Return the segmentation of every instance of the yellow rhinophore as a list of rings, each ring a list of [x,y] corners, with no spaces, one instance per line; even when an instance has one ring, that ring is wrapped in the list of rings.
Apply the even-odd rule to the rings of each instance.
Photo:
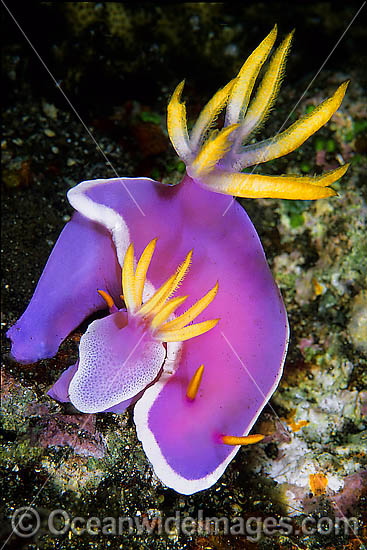
[[[215,94],[201,112],[189,137],[187,129],[185,104],[181,100],[184,80],[178,85],[169,103],[167,120],[168,132],[172,143],[178,154],[186,164],[188,175],[197,180],[207,188],[220,193],[250,198],[261,197],[265,198],[310,199],[326,198],[337,194],[330,186],[342,176],[348,168],[347,164],[320,176],[268,176],[241,172],[246,168],[283,156],[295,150],[328,121],[339,107],[347,89],[348,81],[341,84],[332,97],[324,101],[310,113],[302,117],[288,128],[271,138],[247,146],[243,145],[262,125],[273,105],[278,93],[293,35],[293,31],[284,39],[271,58],[267,69],[257,89],[255,97],[251,101],[251,94],[261,68],[268,57],[276,39],[277,30],[276,25],[269,34],[248,58],[241,68],[237,76]],[[226,106],[225,126],[220,130],[212,128],[219,114]]]
[[[191,168],[198,177],[207,175],[214,169],[217,162],[223,158],[225,154],[229,151],[232,145],[228,138],[231,133],[237,128],[239,127],[239,124],[235,124],[225,127],[211,139],[206,141],[200,150],[195,159],[191,164]]]
[[[185,163],[190,162],[192,156],[188,138],[185,103],[180,101],[182,91],[185,81],[183,80],[176,88],[174,92],[167,108],[167,129],[172,143],[178,155]]]
[[[245,62],[241,68],[235,80],[232,90],[226,113],[226,125],[235,123],[239,120],[241,112],[245,112],[249,103],[250,97],[257,77],[262,66],[266,60],[275,42],[277,34],[277,27],[276,24],[270,33],[252,53]]]
[[[170,316],[175,312],[178,307],[184,303],[188,296],[169,298],[177,289],[189,269],[193,251],[189,252],[183,262],[177,269],[156,291],[142,306],[142,300],[147,271],[155,249],[157,238],[151,240],[144,250],[138,262],[134,274],[134,248],[131,242],[126,252],[122,269],[122,280],[123,296],[128,314],[143,321],[151,331],[155,339],[164,342],[177,342],[187,340],[205,333],[215,327],[220,319],[213,319],[189,325],[201,312],[205,310],[215,297],[218,291],[218,283],[184,313],[173,319],[169,320]],[[115,307],[113,300],[106,291],[98,290],[99,294],[104,298],[109,308]]]

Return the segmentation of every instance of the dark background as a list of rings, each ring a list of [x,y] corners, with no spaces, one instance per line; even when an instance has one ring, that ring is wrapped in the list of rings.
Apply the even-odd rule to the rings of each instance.
[[[233,76],[233,71],[238,69],[244,59],[277,22],[280,38],[296,27],[295,38],[287,69],[287,83],[298,83],[300,79],[310,82],[364,2],[274,2],[176,3],[158,4],[152,3],[24,2],[9,2],[9,7],[21,27],[80,113],[109,112],[112,106],[127,99],[133,99],[153,105],[162,94],[162,88],[172,90],[172,86],[185,76],[190,86],[205,90],[214,89]],[[10,105],[14,99],[14,85],[18,88],[27,83],[31,92],[65,107],[64,100],[4,8],[2,12],[3,60],[3,88],[5,103]],[[363,9],[326,63],[325,70],[346,72],[355,66],[366,67],[365,26],[365,10]]]

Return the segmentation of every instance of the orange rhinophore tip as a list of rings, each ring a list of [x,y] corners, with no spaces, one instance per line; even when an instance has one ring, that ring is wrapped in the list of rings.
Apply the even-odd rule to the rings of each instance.
[[[186,395],[189,400],[194,400],[197,395],[202,380],[204,369],[204,365],[201,365],[196,371],[192,377],[188,386],[187,390]]]
[[[261,434],[254,434],[252,435],[244,436],[240,437],[232,436],[225,436],[227,435],[222,436],[222,441],[224,444],[231,445],[248,445],[257,443],[262,440],[265,436]]]
[[[110,309],[115,305],[113,300],[112,298],[106,291],[102,290],[99,290],[97,291],[100,295],[105,301],[107,305]]]

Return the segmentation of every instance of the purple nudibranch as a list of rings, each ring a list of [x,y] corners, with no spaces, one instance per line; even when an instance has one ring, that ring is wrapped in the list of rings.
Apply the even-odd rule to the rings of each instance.
[[[54,356],[61,342],[88,316],[98,310],[108,308],[110,314],[91,323],[80,341],[79,361],[64,372],[48,394],[59,401],[70,401],[82,412],[121,412],[134,402],[134,418],[139,439],[159,478],[168,486],[183,494],[190,494],[208,488],[216,482],[243,443],[259,441],[261,436],[248,436],[255,421],[279,383],[288,344],[288,322],[282,298],[270,272],[259,238],[245,211],[230,195],[316,199],[335,195],[330,185],[346,171],[347,165],[316,178],[293,176],[262,176],[240,172],[244,167],[275,158],[295,149],[331,117],[340,104],[347,85],[342,84],[332,98],[273,139],[247,146],[242,145],[263,121],[274,100],[291,40],[290,34],[273,55],[254,99],[249,102],[253,84],[275,41],[275,27],[246,62],[235,79],[217,93],[202,111],[189,137],[186,127],[185,106],[180,101],[183,84],[178,85],[168,107],[168,132],[177,152],[188,171],[179,185],[168,186],[147,178],[121,178],[84,181],[69,191],[67,198],[76,211],[56,242],[27,310],[7,334],[12,342],[12,356],[19,362],[27,363]],[[220,110],[226,107],[225,125],[220,131],[210,130]],[[179,296],[172,296],[180,284]]]

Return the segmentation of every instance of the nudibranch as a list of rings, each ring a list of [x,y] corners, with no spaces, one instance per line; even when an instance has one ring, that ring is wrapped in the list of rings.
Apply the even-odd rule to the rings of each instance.
[[[232,197],[280,197],[290,199],[317,199],[336,194],[330,185],[345,173],[347,165],[318,177],[282,176],[275,177],[242,172],[245,168],[276,158],[294,150],[331,118],[341,103],[347,84],[342,84],[333,96],[277,136],[255,144],[245,144],[264,121],[276,97],[292,35],[288,36],[273,54],[254,98],[250,97],[261,67],[269,56],[276,37],[275,27],[247,60],[236,77],[214,95],[200,114],[189,135],[186,124],[185,106],[181,99],[183,83],[178,85],[168,106],[168,132],[173,145],[188,170],[177,186],[164,185],[149,178],[119,178],[84,181],[68,192],[69,201],[76,211],[63,230],[52,252],[26,312],[7,333],[12,342],[12,356],[19,362],[32,362],[55,355],[61,342],[86,318],[97,310],[108,309],[107,317],[92,322],[80,342],[79,361],[62,374],[48,394],[61,401],[71,401],[82,412],[120,412],[135,402],[134,417],[139,439],[159,478],[168,486],[183,494],[190,494],[208,488],[217,481],[242,444],[255,443],[263,436],[248,434],[279,382],[288,344],[288,322],[282,299],[270,272],[259,238],[245,211]],[[224,107],[226,111],[223,129],[213,129],[216,119]],[[179,284],[180,297],[170,297]]]

